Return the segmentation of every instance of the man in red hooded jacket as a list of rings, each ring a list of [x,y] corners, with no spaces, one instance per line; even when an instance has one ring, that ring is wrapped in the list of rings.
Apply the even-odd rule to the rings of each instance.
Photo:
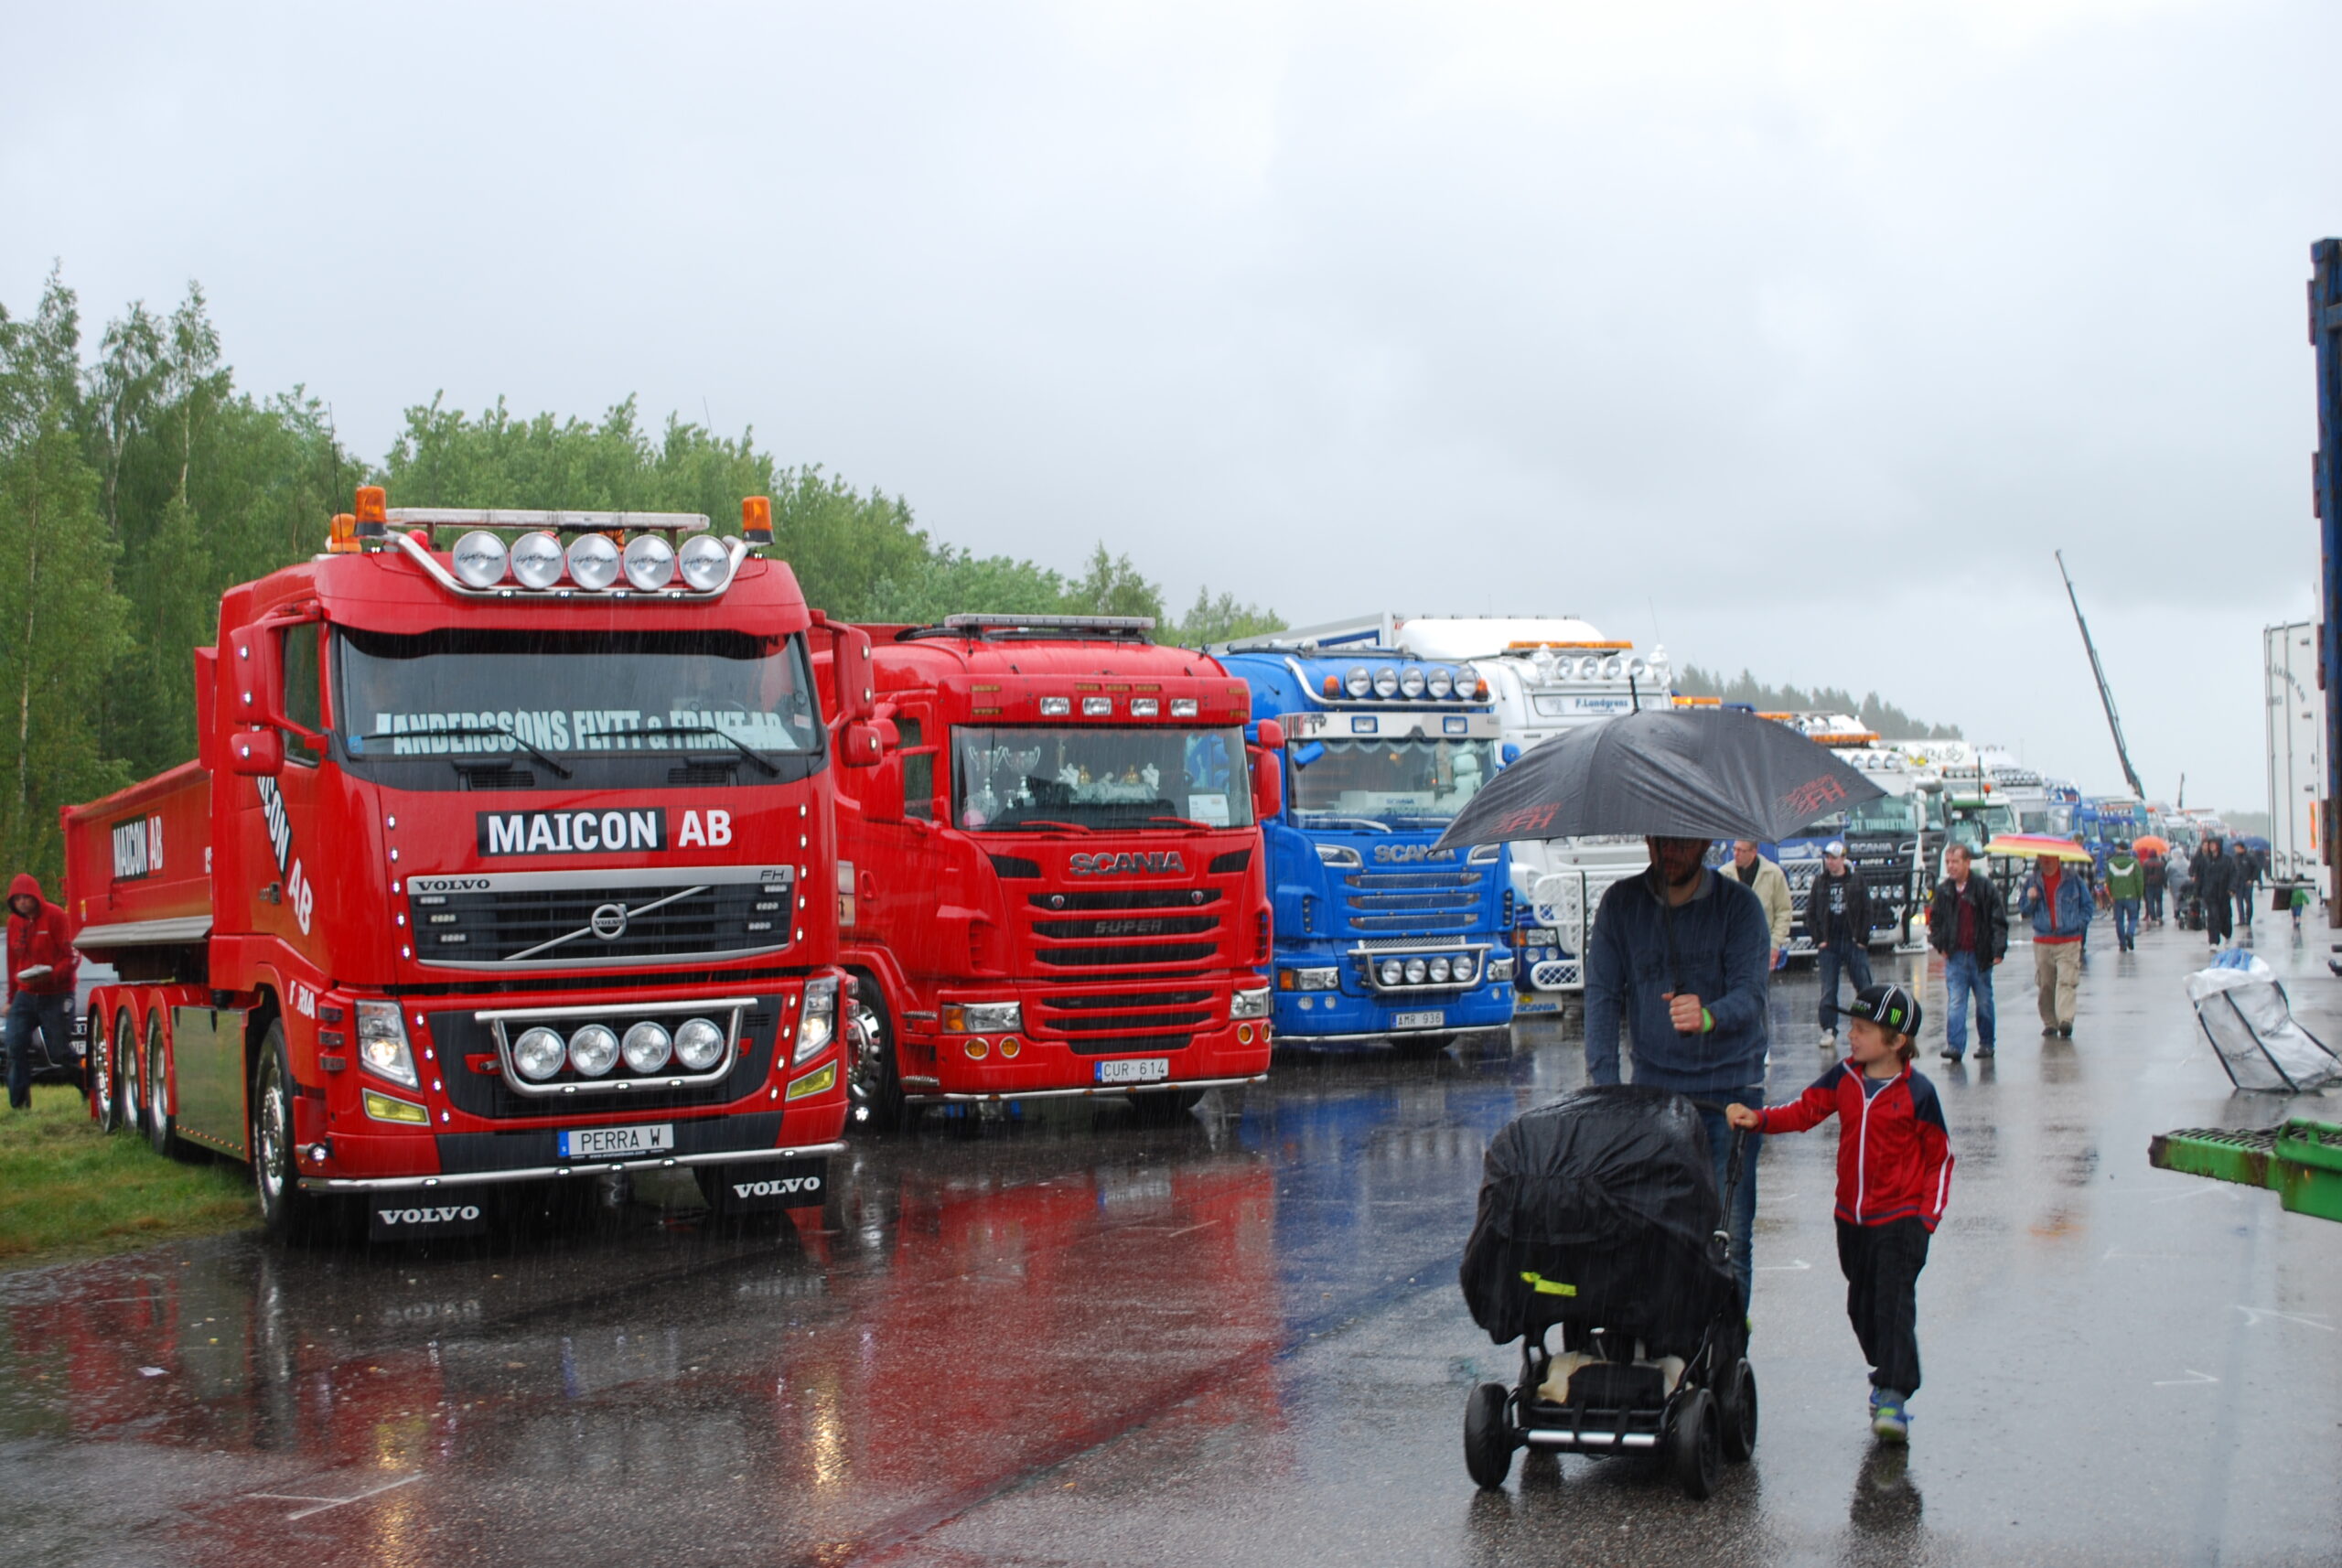
[[[69,1014],[74,995],[79,957],[69,940],[66,911],[44,899],[38,881],[29,874],[20,874],[12,882],[6,933],[6,970],[12,993],[5,1017],[6,1082],[10,1108],[28,1109],[32,1063],[32,1034],[38,1028],[53,1058],[67,1056],[70,1029]]]

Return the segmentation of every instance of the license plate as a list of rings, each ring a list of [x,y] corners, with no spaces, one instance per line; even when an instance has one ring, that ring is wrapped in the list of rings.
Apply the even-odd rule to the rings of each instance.
[[[1100,1061],[1096,1065],[1096,1081],[1102,1084],[1151,1082],[1167,1079],[1169,1066],[1168,1058],[1138,1058]]]
[[[1402,1012],[1394,1015],[1391,1028],[1396,1031],[1439,1028],[1445,1026],[1445,1015],[1442,1010]]]
[[[632,1158],[672,1152],[675,1143],[672,1124],[652,1124],[561,1131],[558,1135],[559,1157],[567,1160],[595,1160]]]

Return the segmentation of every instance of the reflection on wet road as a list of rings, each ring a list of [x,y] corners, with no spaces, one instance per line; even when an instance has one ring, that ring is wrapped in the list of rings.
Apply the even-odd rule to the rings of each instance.
[[[1997,1062],[1924,1065],[1942,1087],[1961,1166],[1920,1294],[1926,1373],[1909,1457],[1872,1445],[1830,1226],[1832,1133],[1772,1140],[1766,1155],[1754,1353],[1765,1396],[1758,1458],[1701,1506],[1638,1461],[1530,1465],[1504,1493],[1477,1494],[1463,1473],[1458,1435],[1464,1391],[1513,1363],[1471,1326],[1454,1283],[1487,1135],[1520,1109],[1579,1082],[1580,1055],[1566,1026],[1525,1022],[1510,1054],[1427,1062],[1282,1060],[1270,1083],[1166,1129],[1114,1107],[1055,1108],[1010,1122],[946,1122],[853,1156],[830,1212],[727,1230],[703,1228],[682,1185],[563,1232],[422,1251],[285,1255],[242,1238],[0,1279],[0,1533],[16,1562],[348,1564],[1139,1562],[2296,1562],[2342,1555],[2342,1229],[2279,1212],[2272,1198],[2148,1169],[2146,1137],[2182,1123],[2263,1124],[2284,1108],[2229,1092],[2177,987],[2196,945],[2170,931],[2091,961],[2073,1042],[2037,1039],[2028,975],[2004,972]],[[1810,977],[1779,989],[1773,1092],[1789,1095],[1815,1072]],[[2337,984],[2279,945],[2312,1026],[2342,1014]]]

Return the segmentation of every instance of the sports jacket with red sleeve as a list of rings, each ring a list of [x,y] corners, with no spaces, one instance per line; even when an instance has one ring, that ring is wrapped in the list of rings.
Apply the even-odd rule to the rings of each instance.
[[[1873,1095],[1865,1095],[1860,1067],[1842,1062],[1818,1079],[1795,1101],[1760,1110],[1760,1131],[1767,1133],[1803,1132],[1835,1113],[1841,1120],[1836,1212],[1838,1219],[1868,1227],[1916,1217],[1932,1232],[1945,1209],[1953,1162],[1939,1099],[1931,1081],[1907,1066]]]

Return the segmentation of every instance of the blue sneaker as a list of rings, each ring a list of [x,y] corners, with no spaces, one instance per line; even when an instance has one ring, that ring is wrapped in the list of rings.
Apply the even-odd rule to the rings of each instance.
[[[1909,1420],[1905,1395],[1896,1390],[1874,1389],[1871,1397],[1872,1430],[1876,1436],[1890,1443],[1907,1442]]]

